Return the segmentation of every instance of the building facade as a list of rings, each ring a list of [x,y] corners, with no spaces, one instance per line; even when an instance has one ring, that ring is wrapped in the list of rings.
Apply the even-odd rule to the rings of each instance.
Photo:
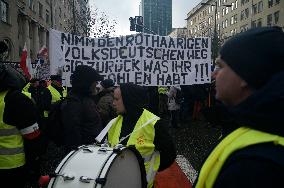
[[[73,19],[72,17],[73,5],[73,1],[75,5],[78,4],[78,1],[72,0],[0,0],[0,41],[5,41],[9,48],[7,55],[0,60],[7,61],[19,62],[25,43],[27,47],[28,55],[32,61],[36,59],[38,51],[44,46],[48,47],[49,35],[49,29],[51,28],[62,31],[69,32],[73,29],[70,23]],[[81,0],[86,2],[87,5],[87,0]]]
[[[274,26],[276,25],[284,28],[284,0],[204,0],[187,14],[187,25],[188,33],[190,37],[201,36],[214,36],[214,31],[216,26],[216,33],[215,33],[221,42],[221,43],[228,38],[236,34],[247,30],[250,28],[266,26]]]
[[[143,16],[144,24],[145,27],[144,30],[145,33],[157,34],[163,36],[165,36],[169,34],[172,30],[172,0],[141,0],[139,9],[140,11],[140,16]]]
[[[187,28],[173,28],[172,31],[168,36],[173,37],[186,38],[187,36],[187,31],[188,33]]]

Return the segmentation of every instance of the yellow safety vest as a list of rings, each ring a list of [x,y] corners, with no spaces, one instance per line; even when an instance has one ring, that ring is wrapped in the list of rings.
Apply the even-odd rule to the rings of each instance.
[[[22,90],[24,92],[28,92],[28,90],[30,86],[30,82],[26,84]]]
[[[161,94],[166,94],[168,92],[168,88],[166,87],[158,87],[158,93]]]
[[[8,91],[6,91],[0,93],[0,144],[0,169],[11,169],[23,166],[25,163],[25,159],[24,148],[23,139],[18,129],[14,126],[9,125],[3,122],[3,116],[5,105],[4,99]]]
[[[51,103],[54,103],[62,99],[60,98],[62,97],[61,94],[52,86],[50,85],[46,88],[48,88],[52,96],[52,100]],[[63,92],[63,97],[66,97],[67,93],[66,89],[64,87]],[[44,117],[48,117],[48,113],[50,112],[45,110],[44,113]]]
[[[52,97],[52,101],[50,102],[55,103],[57,101],[61,100],[61,96],[62,98],[61,94],[52,86],[50,84],[47,88],[50,90]]]
[[[137,122],[132,133],[131,134],[127,143],[127,147],[128,146],[134,145],[135,147],[140,153],[144,160],[144,164],[147,175],[147,180],[149,188],[153,186],[155,176],[157,172],[160,165],[160,156],[159,152],[155,151],[154,139],[155,135],[155,130],[154,125],[160,118],[152,113],[145,109]],[[123,116],[120,115],[117,117],[110,121],[114,123],[108,132],[108,141],[112,147],[116,146],[119,142],[119,139],[121,131],[123,119]]]
[[[63,93],[63,97],[66,97],[67,95],[67,90],[64,86],[63,88],[63,92],[61,93]]]
[[[230,134],[222,140],[212,152],[207,159],[201,169],[197,183],[195,188],[212,188],[214,184],[221,169],[225,162],[232,153],[243,148],[256,144],[272,142],[277,145],[281,145],[284,146],[284,137],[263,132],[252,129],[241,127]]]

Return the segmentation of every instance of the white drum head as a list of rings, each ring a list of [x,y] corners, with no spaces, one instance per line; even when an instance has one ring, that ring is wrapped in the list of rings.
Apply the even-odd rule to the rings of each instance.
[[[74,152],[69,153],[62,161],[56,170],[57,176],[56,178],[52,178],[49,184],[48,188],[142,188],[147,187],[145,168],[142,157],[137,150],[131,147],[127,148],[123,147],[117,150],[107,147],[101,147],[93,145],[81,148]]]

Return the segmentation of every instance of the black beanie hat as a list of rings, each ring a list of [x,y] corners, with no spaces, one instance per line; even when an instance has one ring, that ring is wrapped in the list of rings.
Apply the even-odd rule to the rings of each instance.
[[[250,87],[257,89],[261,87],[276,73],[284,70],[284,33],[280,27],[263,27],[252,29],[247,31],[236,35],[225,42],[220,51],[220,55],[221,59],[235,71],[241,78],[247,82]]]
[[[94,81],[100,81],[102,80],[102,76],[94,69],[89,66],[85,65],[80,65],[78,66],[77,66],[74,72],[71,77],[72,81],[72,87],[74,91],[80,92],[81,89],[84,93],[88,91],[90,87]]]
[[[114,83],[112,79],[106,79],[102,81],[100,82],[102,83],[100,83],[102,87],[107,88],[115,86],[114,85]]]

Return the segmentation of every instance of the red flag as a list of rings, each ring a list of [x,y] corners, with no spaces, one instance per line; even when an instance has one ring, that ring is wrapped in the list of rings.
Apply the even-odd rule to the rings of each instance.
[[[31,79],[31,76],[28,70],[26,62],[27,60],[27,50],[26,43],[22,52],[20,64],[20,68],[22,69],[24,73],[28,78],[29,79]]]

